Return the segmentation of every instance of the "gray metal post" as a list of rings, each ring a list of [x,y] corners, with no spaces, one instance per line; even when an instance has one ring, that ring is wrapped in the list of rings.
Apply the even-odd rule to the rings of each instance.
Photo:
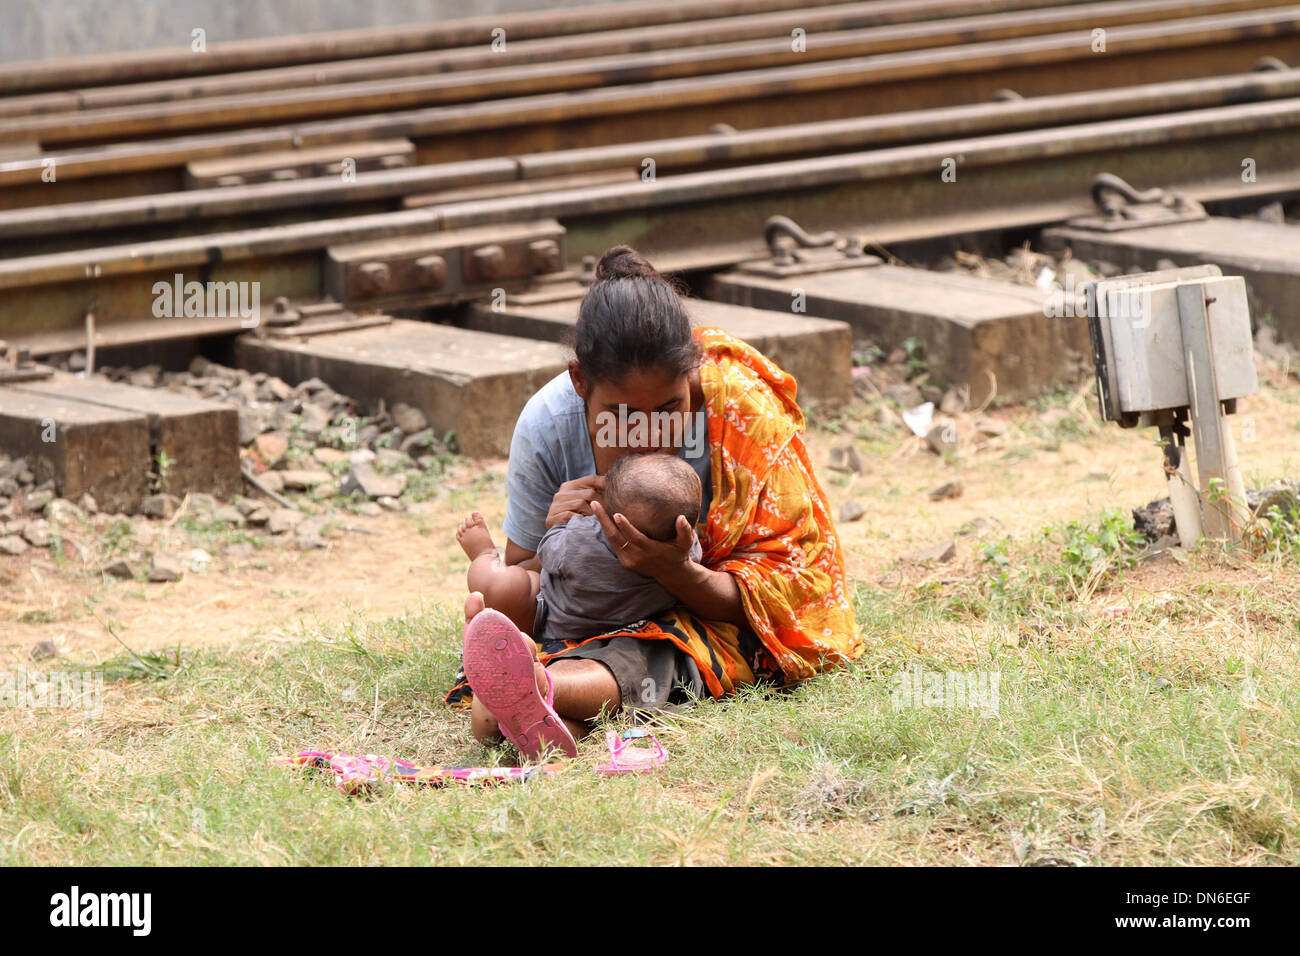
[[[1214,362],[1214,347],[1208,310],[1215,303],[1201,284],[1179,285],[1176,290],[1192,422],[1201,500],[1203,533],[1215,538],[1235,540],[1241,538],[1242,517],[1239,506],[1231,500],[1230,471],[1235,462],[1230,459],[1230,437],[1225,436],[1226,431]]]

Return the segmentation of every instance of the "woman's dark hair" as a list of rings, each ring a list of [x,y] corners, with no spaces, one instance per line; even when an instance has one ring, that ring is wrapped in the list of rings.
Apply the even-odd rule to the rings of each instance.
[[[596,267],[595,280],[582,301],[574,336],[574,351],[583,376],[590,382],[623,380],[632,371],[652,368],[661,369],[675,377],[685,375],[699,362],[699,348],[691,333],[691,325],[678,287],[659,273],[642,256],[628,246],[615,246],[604,253]]]

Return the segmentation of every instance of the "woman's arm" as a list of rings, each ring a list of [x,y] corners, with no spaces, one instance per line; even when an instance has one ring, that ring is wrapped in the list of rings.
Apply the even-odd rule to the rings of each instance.
[[[707,620],[722,621],[738,624],[747,623],[739,586],[732,575],[723,571],[713,571],[698,563],[687,560],[676,569],[656,578],[668,591],[699,616]],[[661,544],[652,540],[650,544]]]
[[[622,514],[608,515],[596,500],[591,506],[622,564],[630,569],[652,577],[697,615],[708,620],[745,624],[747,620],[739,586],[731,574],[709,569],[689,559],[694,530],[684,516],[678,516],[676,540],[667,542],[660,542],[642,535]]]
[[[594,474],[562,483],[553,498],[545,520],[547,530],[567,521],[574,516],[592,514],[591,503],[598,498],[604,486],[604,477]],[[504,562],[508,565],[520,564],[529,570],[540,570],[540,562],[535,553],[507,538]]]

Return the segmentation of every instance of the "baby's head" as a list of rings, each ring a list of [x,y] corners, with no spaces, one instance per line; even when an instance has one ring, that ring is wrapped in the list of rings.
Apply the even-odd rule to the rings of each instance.
[[[606,474],[601,503],[608,514],[622,513],[642,534],[659,541],[670,541],[676,538],[676,518],[683,514],[693,526],[699,521],[701,500],[701,483],[693,468],[678,456],[661,453],[627,455],[617,460]]]

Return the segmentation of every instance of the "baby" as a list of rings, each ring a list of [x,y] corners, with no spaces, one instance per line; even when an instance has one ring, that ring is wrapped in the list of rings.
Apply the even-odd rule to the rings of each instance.
[[[577,516],[546,531],[538,547],[541,572],[503,563],[481,514],[475,512],[459,527],[456,538],[471,561],[468,576],[469,590],[483,592],[487,605],[503,613],[534,641],[583,640],[656,615],[674,606],[678,601],[653,579],[624,567],[595,515]],[[699,520],[701,488],[697,474],[684,460],[666,454],[656,453],[621,457],[607,472],[601,502],[609,516],[620,512],[643,534],[657,541],[674,541],[678,515],[684,515],[694,526]],[[689,556],[693,562],[701,559],[701,545],[695,536]]]

